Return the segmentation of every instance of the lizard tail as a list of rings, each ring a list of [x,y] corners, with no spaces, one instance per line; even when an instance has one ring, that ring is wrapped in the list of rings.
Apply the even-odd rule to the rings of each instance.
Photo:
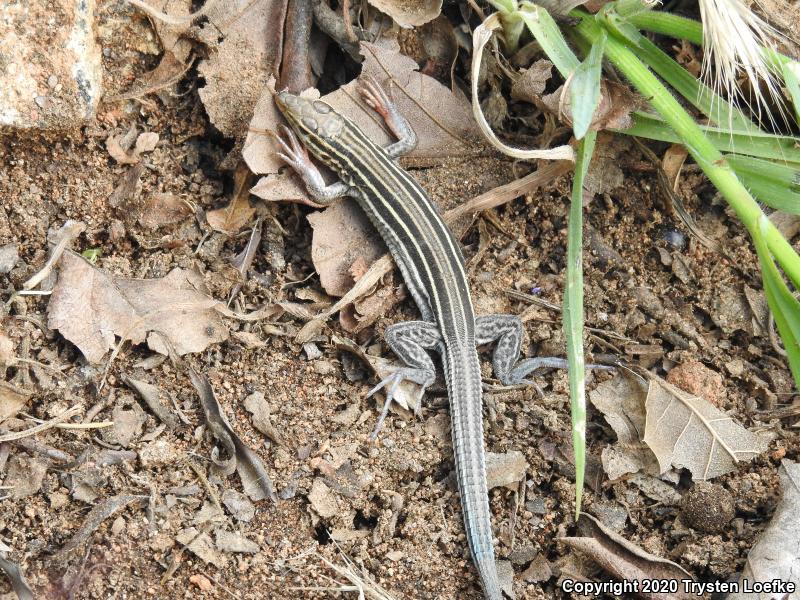
[[[473,343],[466,352],[448,348],[444,355],[451,414],[452,438],[459,491],[467,540],[487,600],[503,600],[495,561],[484,457],[482,400],[482,390],[478,357]]]

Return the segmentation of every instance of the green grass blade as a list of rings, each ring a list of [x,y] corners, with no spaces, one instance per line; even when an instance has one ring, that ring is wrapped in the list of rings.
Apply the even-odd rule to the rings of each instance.
[[[582,268],[583,214],[583,184],[594,149],[596,138],[596,132],[589,132],[578,144],[576,163],[569,216],[566,279],[564,300],[563,325],[566,339],[571,403],[572,433],[576,476],[576,520],[581,509],[585,467],[586,402],[585,395],[585,364],[583,348],[583,272]]]
[[[758,200],[773,208],[794,214],[800,214],[800,167],[788,165],[780,162],[739,155],[726,155],[726,159],[741,180]]]
[[[779,272],[768,249],[764,236],[767,219],[765,215],[761,220],[758,230],[753,232],[753,238],[759,260],[761,264],[765,295],[775,320],[777,328],[783,342],[790,368],[797,387],[800,388],[800,304],[789,289]]]
[[[580,61],[568,45],[558,25],[549,13],[543,8],[525,0],[519,14],[538,43],[562,76],[566,79],[579,67]]]
[[[780,66],[785,84],[793,103],[796,121],[800,126],[800,63],[792,60],[787,60]]]
[[[600,100],[601,88],[602,59],[607,37],[604,31],[598,41],[593,44],[587,57],[574,72],[571,80],[570,87],[573,128],[576,139],[581,140],[588,131]]]
[[[721,152],[749,155],[765,159],[800,165],[800,149],[795,138],[764,133],[750,134],[733,132],[727,129],[705,126],[701,126],[704,136]],[[633,117],[634,124],[631,128],[624,130],[616,130],[617,132],[649,139],[674,143],[681,143],[680,138],[668,124],[660,117],[652,114],[641,112],[634,112]]]

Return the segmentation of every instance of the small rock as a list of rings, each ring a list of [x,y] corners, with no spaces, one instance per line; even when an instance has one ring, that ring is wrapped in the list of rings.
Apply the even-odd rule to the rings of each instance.
[[[331,421],[346,426],[351,425],[356,422],[361,413],[359,406],[355,403],[350,405],[344,410],[331,417]]]
[[[203,592],[209,591],[213,588],[213,584],[208,578],[201,574],[194,574],[189,577],[189,581]]]
[[[721,374],[717,373],[698,361],[690,360],[670,370],[666,378],[668,382],[690,393],[706,399],[718,408],[722,408],[726,398],[726,392]]]
[[[50,75],[48,78],[47,83],[50,88],[55,88],[58,83],[58,77],[55,75]]]
[[[321,357],[322,353],[316,344],[312,342],[308,342],[303,345],[303,349],[306,354],[308,360],[311,361]]]
[[[317,514],[324,518],[331,518],[339,513],[339,508],[336,496],[326,484],[320,479],[315,479],[312,485],[312,488],[307,497],[312,507]]]
[[[180,455],[179,451],[175,444],[163,438],[147,444],[139,453],[139,458],[143,467],[147,468],[162,467],[173,463],[177,461]]]
[[[400,561],[405,555],[405,553],[401,551],[398,550],[394,551],[390,551],[385,555],[387,559],[396,562]]]
[[[635,300],[638,307],[647,315],[657,319],[663,317],[664,309],[662,302],[654,292],[648,288],[644,287],[638,287],[631,290],[632,295]]]
[[[255,506],[246,495],[235,490],[231,489],[226,489],[223,493],[221,500],[223,504],[231,514],[235,518],[239,521],[244,522],[249,522],[254,518],[255,512]]]
[[[487,484],[489,489],[501,486],[506,486],[512,489],[516,489],[518,483],[524,479],[528,464],[523,455],[520,451],[513,450],[506,453],[498,453],[486,452],[486,462]]]
[[[522,565],[532,561],[539,551],[532,545],[524,544],[526,545],[518,546],[509,554],[508,558],[513,564]]]
[[[513,580],[514,574],[513,567],[510,561],[504,560],[498,560],[496,562],[498,578],[501,588],[511,600],[516,600],[516,596],[513,591]]]
[[[111,531],[114,536],[118,536],[125,528],[126,523],[124,518],[122,516],[118,516],[113,522],[111,527]]]
[[[227,531],[219,528],[216,532],[216,547],[223,552],[255,554],[259,552],[260,548],[258,544],[237,533]]]
[[[0,274],[8,274],[16,265],[19,260],[18,249],[18,243],[10,243],[0,246]]]
[[[683,495],[681,518],[690,527],[708,533],[717,533],[726,530],[735,513],[735,508],[733,496],[728,490],[716,484],[702,481],[697,481],[692,489]]]
[[[522,574],[523,580],[527,582],[543,582],[549,580],[553,574],[550,563],[543,554],[539,554]]]

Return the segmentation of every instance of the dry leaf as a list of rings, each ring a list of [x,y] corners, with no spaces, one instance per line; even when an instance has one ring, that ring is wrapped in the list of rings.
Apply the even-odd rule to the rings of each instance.
[[[251,175],[246,166],[242,164],[236,169],[233,196],[227,207],[206,212],[206,218],[210,226],[217,231],[232,235],[249,223],[256,210],[249,204],[249,192]]]
[[[140,381],[123,375],[122,379],[125,384],[134,389],[157,418],[171,429],[173,429],[179,425],[178,418],[172,413],[170,408],[165,403],[161,401],[159,388],[156,386],[144,381]]]
[[[790,582],[794,584],[795,591],[800,590],[800,523],[800,464],[784,459],[779,470],[782,495],[780,502],[767,527],[761,534],[749,554],[740,581],[745,578],[749,582],[771,582],[777,580],[785,584]],[[746,593],[742,591],[728,595],[727,600],[781,600],[785,597],[784,593]]]
[[[335,203],[322,212],[312,212],[307,218],[314,231],[312,242],[312,259],[315,269],[319,274],[322,287],[331,296],[340,297],[349,291],[355,281],[349,270],[357,260],[369,265],[386,252],[386,248],[379,234],[355,200],[348,198]]]
[[[0,381],[0,425],[4,421],[15,416],[20,411],[24,408],[30,395],[30,393],[4,381]]]
[[[680,600],[698,597],[683,590],[684,586],[680,584],[681,580],[693,580],[692,575],[675,563],[648,553],[619,535],[608,529],[588,513],[581,513],[578,524],[581,537],[564,537],[559,539],[568,546],[589,556],[606,571],[614,576],[614,579],[641,582],[645,580],[673,580],[678,584],[676,593],[642,593],[643,585],[639,586],[639,597],[654,600]]]
[[[442,0],[368,0],[369,4],[393,18],[401,27],[408,28],[420,26],[436,18],[440,13],[442,4]]]
[[[138,136],[133,151],[129,153],[123,147],[122,140],[127,134],[119,136],[109,136],[106,141],[106,146],[107,150],[114,160],[120,164],[137,164],[140,160],[140,154],[152,151],[156,146],[159,139],[159,134],[152,132],[144,132]]]
[[[702,398],[690,395],[663,380],[650,376],[646,405],[647,417],[644,440],[656,455],[661,471],[665,472],[672,467],[690,469],[694,479],[706,480],[735,470],[737,462],[749,460],[767,449],[769,436],[748,431],[727,415]]]
[[[55,553],[53,559],[57,561],[63,561],[71,551],[81,546],[102,523],[108,518],[123,508],[135,501],[140,500],[147,500],[148,496],[121,494],[106,499],[93,507],[78,530],[62,548]]]
[[[604,79],[601,82],[601,93],[599,103],[592,118],[589,131],[597,131],[607,129],[627,129],[633,125],[631,114],[639,108],[639,97],[625,85]],[[568,89],[566,97],[562,99],[565,89],[562,84],[554,93],[540,97],[542,104],[566,123],[571,125],[571,95]]]
[[[646,387],[637,379],[618,374],[613,379],[603,382],[590,392],[589,397],[593,405],[603,413],[606,420],[616,433],[618,440],[616,444],[603,450],[601,458],[604,469],[612,481],[630,473],[635,473],[642,470],[655,475],[659,473],[659,466],[654,454],[643,442],[646,418],[645,413]]]
[[[77,346],[89,362],[98,363],[106,353],[117,345],[115,336],[136,344],[146,341],[151,349],[162,354],[168,354],[171,349],[179,355],[202,351],[210,345],[227,339],[228,331],[220,315],[214,308],[220,304],[206,294],[202,278],[198,273],[177,268],[161,279],[134,279],[114,278],[102,270],[96,268],[75,253],[67,252],[61,257],[59,277],[48,306],[48,327],[59,330],[63,336]]]
[[[481,136],[472,116],[469,100],[459,91],[454,92],[431,77],[418,72],[416,62],[399,52],[396,42],[391,41],[391,47],[386,48],[362,42],[364,61],[361,75],[374,78],[387,92],[416,132],[419,142],[417,148],[407,156],[439,162],[444,157],[470,155],[475,152],[475,141]],[[265,131],[276,131],[283,120],[273,102],[274,81],[272,87],[266,86],[256,107],[242,154],[247,164],[254,173],[263,175],[277,172],[283,165],[276,155],[274,144]],[[387,132],[380,117],[360,100],[356,90],[357,82],[353,81],[322,98],[339,112],[354,121],[370,139],[384,146],[395,141]],[[315,91],[308,91],[304,96],[315,97]]]
[[[198,72],[207,82],[198,92],[212,123],[227,137],[240,137],[246,131],[260,94],[275,66],[279,55],[283,26],[284,3],[279,0],[218,0],[204,15],[209,21],[201,28],[198,38],[213,46],[210,57],[198,64]]]
[[[528,69],[523,70],[521,74],[513,83],[511,91],[512,98],[536,104],[540,102],[541,96],[545,91],[547,83],[552,77],[552,73],[553,63],[545,59],[539,59]]]
[[[213,452],[212,459],[217,466],[221,468],[224,474],[229,474],[235,469],[238,473],[242,482],[244,491],[252,500],[256,501],[268,498],[274,502],[278,502],[273,488],[271,480],[261,460],[236,434],[225,417],[212,389],[207,377],[199,375],[192,370],[189,370],[190,379],[200,397],[207,423],[211,432],[223,446],[229,458],[224,461],[219,461]]]
[[[285,174],[278,175],[278,174],[271,173],[260,178],[254,187],[250,189],[250,193],[258,197],[268,201],[288,201],[299,202],[308,199],[308,192],[298,178],[290,177]]]
[[[156,229],[181,222],[193,212],[190,204],[174,194],[164,193],[159,193],[151,196],[145,201],[143,209],[138,219],[139,223],[143,226],[150,229]]]
[[[7,560],[0,554],[0,569],[4,572],[11,582],[12,589],[16,595],[18,600],[34,600],[33,592],[25,580],[17,564]]]
[[[512,490],[517,490],[521,481],[524,481],[528,466],[529,466],[522,452],[514,450],[503,453],[485,452],[487,486],[490,490],[501,486],[505,486]]]

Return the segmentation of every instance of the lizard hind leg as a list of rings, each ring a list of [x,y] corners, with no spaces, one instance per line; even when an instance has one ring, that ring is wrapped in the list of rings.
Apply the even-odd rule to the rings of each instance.
[[[476,345],[481,345],[497,342],[492,359],[494,373],[503,385],[527,384],[536,386],[538,394],[543,395],[537,385],[526,377],[540,369],[546,368],[555,369],[568,369],[568,362],[565,358],[551,357],[538,357],[523,359],[518,361],[523,334],[523,324],[517,316],[505,314],[498,314],[476,317]],[[601,369],[610,369],[614,367],[587,364],[586,368]]]
[[[406,366],[399,368],[380,382],[368,393],[367,399],[386,387],[386,400],[375,428],[370,437],[371,441],[376,439],[399,387],[403,381],[412,381],[421,387],[415,410],[418,415],[425,390],[435,381],[435,366],[428,352],[438,348],[443,340],[436,324],[424,321],[407,321],[390,326],[385,332],[385,341]]]

